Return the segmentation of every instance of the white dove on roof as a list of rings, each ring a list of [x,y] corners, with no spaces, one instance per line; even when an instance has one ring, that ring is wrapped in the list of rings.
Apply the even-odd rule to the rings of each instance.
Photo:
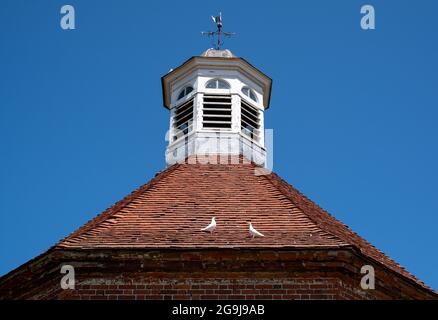
[[[216,224],[215,217],[213,217],[210,224],[206,227],[201,229],[201,231],[209,232],[212,233],[216,227]]]
[[[264,235],[258,231],[253,227],[251,221],[249,224],[249,232],[252,237],[252,238],[259,237],[264,237]]]

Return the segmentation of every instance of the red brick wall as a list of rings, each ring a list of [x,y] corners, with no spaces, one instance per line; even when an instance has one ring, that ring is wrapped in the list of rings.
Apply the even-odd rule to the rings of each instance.
[[[376,278],[376,290],[364,290],[360,288],[361,266],[373,262],[363,260],[361,256],[348,249],[341,250],[285,250],[281,251],[245,250],[204,250],[188,251],[176,250],[137,251],[133,250],[119,251],[54,251],[21,267],[12,273],[2,278],[0,282],[0,299],[167,299],[368,299],[437,299],[435,294],[374,263]],[[75,269],[75,290],[61,289],[60,283],[63,276],[60,271],[63,264],[73,265]]]
[[[317,280],[307,279],[246,279],[184,279],[180,280],[166,279],[146,281],[125,280],[108,280],[100,279],[86,280],[76,286],[75,290],[67,290],[56,293],[57,298],[91,300],[97,299],[106,300],[113,300],[134,299],[138,300],[149,299],[211,299],[215,300],[238,299],[286,299],[291,300],[328,299],[373,299],[367,292],[353,289],[336,279],[321,279]]]

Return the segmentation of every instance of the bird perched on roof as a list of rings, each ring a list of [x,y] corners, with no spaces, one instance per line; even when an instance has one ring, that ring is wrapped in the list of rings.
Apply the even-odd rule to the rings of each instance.
[[[252,238],[259,237],[264,237],[264,235],[258,231],[253,227],[251,222],[247,223],[249,224],[249,232],[252,237]]]
[[[206,227],[201,229],[201,231],[209,232],[212,233],[216,227],[216,224],[215,217],[213,217],[210,224]]]

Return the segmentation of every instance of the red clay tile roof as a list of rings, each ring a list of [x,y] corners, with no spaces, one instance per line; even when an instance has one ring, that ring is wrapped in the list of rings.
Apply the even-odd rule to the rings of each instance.
[[[424,287],[430,289],[396,263],[307,198],[275,174],[255,175],[256,166],[252,164],[201,164],[177,164],[160,173],[153,179],[58,243],[55,247],[64,249],[129,248],[335,248],[348,246],[356,248],[363,254]],[[209,224],[212,216],[216,217],[217,227],[213,234],[201,232],[201,228]],[[256,229],[264,234],[264,238],[250,238],[247,224],[250,220]]]

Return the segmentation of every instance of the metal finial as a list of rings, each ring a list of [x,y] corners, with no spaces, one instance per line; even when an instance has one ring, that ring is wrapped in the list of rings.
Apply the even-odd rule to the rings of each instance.
[[[223,40],[221,40],[221,35],[228,37],[235,35],[235,33],[233,32],[226,32],[222,31],[222,20],[221,11],[218,16],[214,17],[215,16],[212,16],[212,20],[216,23],[217,29],[218,30],[214,31],[200,32],[204,35],[206,35],[213,38],[213,46],[216,50],[220,50],[221,45],[223,44]],[[217,36],[217,41],[215,44],[215,36]]]

